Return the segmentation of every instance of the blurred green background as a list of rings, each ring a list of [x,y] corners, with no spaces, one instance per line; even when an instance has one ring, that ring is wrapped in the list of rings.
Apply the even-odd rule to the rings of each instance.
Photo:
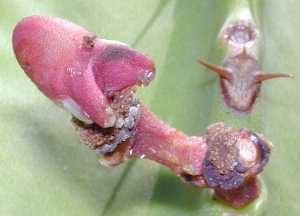
[[[254,215],[291,216],[300,214],[300,178],[299,115],[300,105],[298,69],[300,56],[300,1],[292,0],[254,0],[249,2],[261,29],[262,46],[260,60],[265,71],[291,72],[296,76],[295,80],[276,80],[264,83],[262,90],[262,94],[251,116],[237,116],[230,113],[224,106],[219,93],[217,76],[207,72],[196,63],[197,58],[201,57],[215,63],[222,62],[222,53],[218,51],[216,41],[218,32],[226,18],[230,13],[232,4],[239,1],[227,0],[94,0],[87,1],[76,0],[0,0],[0,180],[0,216],[51,215],[91,215],[150,216],[201,215],[205,216]],[[123,41],[151,56],[157,65],[157,77],[150,87],[140,90],[140,97],[151,109],[165,121],[189,134],[198,135],[203,133],[206,126],[216,121],[222,121],[238,127],[244,126],[263,133],[273,142],[274,147],[270,162],[264,172],[263,178],[267,188],[268,198],[264,193],[262,198],[247,208],[240,211],[234,211],[212,199],[209,190],[201,190],[190,185],[182,183],[165,169],[147,160],[132,161],[112,169],[101,167],[96,158],[95,153],[82,144],[70,123],[70,115],[57,107],[37,90],[17,64],[11,47],[11,34],[16,23],[24,17],[35,14],[59,16],[83,26],[101,37]]]

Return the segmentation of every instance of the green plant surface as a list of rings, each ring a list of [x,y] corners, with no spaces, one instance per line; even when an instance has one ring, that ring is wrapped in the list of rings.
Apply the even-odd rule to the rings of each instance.
[[[269,81],[263,84],[262,93],[253,113],[247,116],[234,115],[225,107],[219,93],[218,80],[214,74],[208,73],[196,63],[197,58],[201,57],[215,63],[221,63],[224,54],[217,47],[217,34],[230,13],[233,5],[240,1],[222,0],[106,0],[97,1],[67,0],[63,1],[53,0],[0,0],[1,17],[0,22],[0,170],[0,215],[11,216],[61,215],[122,216],[172,216],[183,215],[194,216],[265,215],[280,216],[284,215],[295,216],[300,214],[300,171],[299,123],[300,97],[297,89],[300,85],[297,69],[300,57],[300,33],[297,29],[300,25],[300,2],[292,0],[250,0],[250,5],[260,28],[262,43],[260,60],[265,71],[291,72],[297,77],[293,80],[279,80]],[[201,135],[209,124],[220,121],[239,127],[248,127],[262,133],[273,142],[274,146],[270,161],[263,175],[263,189],[261,198],[246,208],[236,211],[213,199],[210,190],[201,190],[188,184],[184,184],[167,170],[152,162],[145,160],[132,161],[115,168],[104,168],[98,163],[95,153],[81,143],[70,122],[70,115],[57,107],[38,91],[16,62],[11,45],[12,30],[17,22],[24,17],[36,14],[58,16],[83,26],[101,37],[123,41],[151,56],[157,65],[157,75],[155,81],[148,87],[140,90],[139,94],[144,103],[165,121],[191,135]]]

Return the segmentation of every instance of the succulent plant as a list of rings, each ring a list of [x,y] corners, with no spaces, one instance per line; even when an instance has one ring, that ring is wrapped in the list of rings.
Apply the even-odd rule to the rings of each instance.
[[[1,128],[1,157],[4,161],[0,167],[4,176],[0,198],[0,213],[7,215],[36,215],[40,214],[57,215],[184,215],[246,215],[297,215],[299,209],[296,202],[299,195],[294,192],[298,190],[297,140],[297,79],[296,68],[297,64],[298,34],[296,30],[299,4],[291,1],[242,1],[137,1],[133,0],[127,2],[119,1],[115,4],[109,1],[93,2],[62,2],[56,8],[57,1],[35,2],[1,2],[4,15],[2,29],[3,35],[2,40],[3,54],[1,63],[2,75],[0,80],[2,89],[0,114],[5,123]],[[33,14],[45,14],[59,16],[84,26],[102,37],[123,41],[151,56],[156,63],[157,75],[152,85],[139,91],[138,95],[142,102],[168,124],[181,130],[187,134],[200,136],[211,123],[221,121],[236,128],[246,127],[264,133],[274,144],[274,154],[263,177],[264,181],[260,198],[244,209],[234,210],[211,198],[210,190],[199,190],[195,187],[180,182],[168,171],[147,160],[136,160],[110,170],[99,166],[96,162],[94,154],[78,142],[79,138],[70,126],[68,115],[49,103],[33,86],[21,72],[14,59],[10,44],[10,33],[21,18]],[[223,103],[223,99],[219,96],[218,83],[214,75],[205,74],[199,75],[199,66],[195,63],[199,57],[222,66],[226,51],[217,39],[224,22],[236,12],[238,8],[250,8],[260,33],[261,42],[258,59],[263,71],[283,71],[296,75],[296,79],[292,81],[283,80],[265,83],[260,95],[250,115],[233,114]],[[93,46],[95,36],[85,37],[86,50]],[[77,116],[88,122],[86,116],[79,112]],[[70,74],[77,72],[69,68]]]

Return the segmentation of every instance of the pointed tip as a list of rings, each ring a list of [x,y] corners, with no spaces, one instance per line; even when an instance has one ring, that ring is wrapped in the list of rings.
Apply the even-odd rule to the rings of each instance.
[[[287,76],[286,77],[293,79],[296,77],[292,74],[286,74]]]
[[[291,78],[291,79],[295,78],[294,75],[285,73],[271,73],[269,74],[264,73],[256,75],[256,82],[261,82],[272,79],[281,78]]]

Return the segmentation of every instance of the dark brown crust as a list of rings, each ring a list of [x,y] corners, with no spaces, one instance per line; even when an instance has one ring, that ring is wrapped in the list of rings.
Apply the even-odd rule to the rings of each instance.
[[[92,35],[92,36],[90,35],[86,35],[88,36],[84,36],[83,39],[82,48],[86,49],[90,49],[94,48],[95,44],[95,41],[97,37],[96,35]]]
[[[238,157],[238,150],[235,145],[237,141],[238,137],[238,132],[231,128],[226,127],[222,124],[217,124],[210,127],[207,131],[207,142],[208,148],[206,156],[203,165],[203,175],[209,187],[215,188],[219,187],[225,190],[229,190],[238,187],[243,183],[245,179],[244,175],[245,169],[239,162]]]
[[[116,132],[114,128],[102,128],[98,126],[98,125],[94,123],[90,124],[86,124],[83,122],[74,117],[73,116],[72,121],[72,122],[76,129],[79,133],[83,141],[92,149],[96,149],[105,143],[106,143],[114,139],[114,135]]]
[[[225,175],[221,174],[216,168],[216,167],[212,165],[211,161],[207,160],[205,160],[203,168],[203,174],[207,183],[209,187],[214,188],[221,188],[224,190],[229,190],[240,187],[243,183],[245,181],[245,177],[242,173],[238,172],[237,168],[231,171],[230,171]]]
[[[73,122],[83,141],[91,148],[95,150],[98,155],[114,161],[113,163],[115,166],[117,163],[117,159],[112,157],[114,156],[119,157],[119,154],[115,153],[119,150],[123,152],[124,148],[119,146],[128,146],[131,142],[129,141],[132,136],[133,138],[135,131],[135,126],[139,116],[139,101],[135,98],[133,89],[126,89],[114,95],[111,99],[111,108],[117,113],[118,117],[117,123],[114,127],[108,128],[101,128],[95,123],[90,124],[86,124],[79,120],[73,117]],[[124,160],[120,158],[119,163]],[[108,162],[110,166],[112,164]]]
[[[224,190],[226,191],[236,189],[243,186],[249,178],[253,178],[260,172],[266,164],[268,160],[270,152],[270,144],[249,130],[243,129],[239,130],[224,126],[224,124],[216,124],[208,128],[206,135],[208,148],[202,169],[203,176],[208,186],[220,190]],[[255,150],[254,154],[254,162],[249,164],[243,163],[243,159],[239,153],[239,148],[238,144],[241,140],[244,141],[250,142]]]

